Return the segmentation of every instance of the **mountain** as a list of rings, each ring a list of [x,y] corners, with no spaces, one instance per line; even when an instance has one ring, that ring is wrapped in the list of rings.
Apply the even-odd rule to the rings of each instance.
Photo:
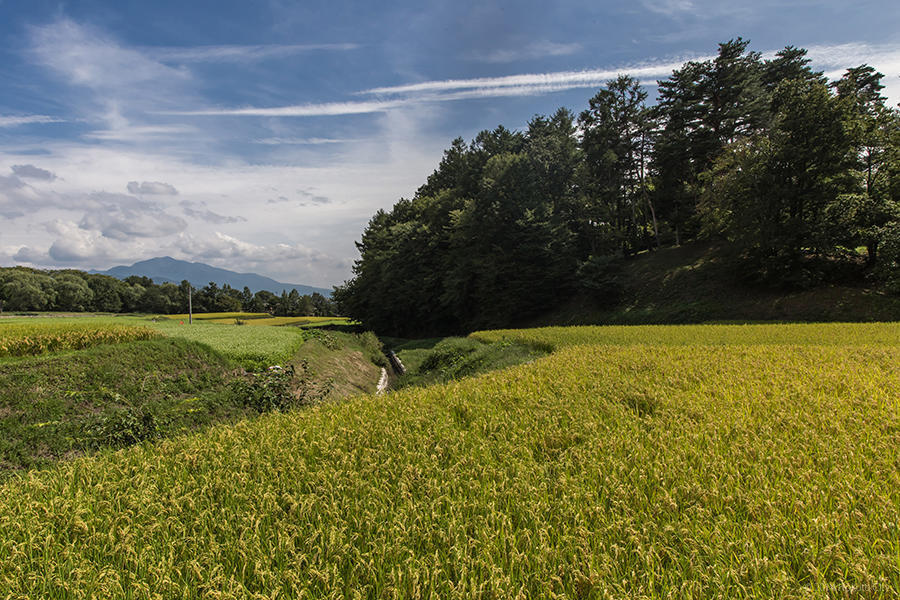
[[[187,279],[194,287],[203,287],[213,281],[220,286],[226,284],[241,291],[246,285],[253,293],[264,289],[279,295],[284,290],[296,289],[301,295],[308,295],[317,292],[327,297],[331,295],[331,290],[300,284],[282,283],[268,277],[252,273],[239,273],[201,263],[196,263],[179,260],[166,256],[137,262],[130,266],[117,266],[104,271],[91,270],[91,273],[105,274],[121,279],[134,275],[150,277],[157,284],[167,282],[178,283]]]

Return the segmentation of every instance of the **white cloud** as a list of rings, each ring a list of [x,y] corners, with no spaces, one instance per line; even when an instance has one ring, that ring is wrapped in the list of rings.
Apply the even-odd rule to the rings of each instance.
[[[23,115],[19,116],[11,115],[4,116],[0,114],[0,128],[16,127],[22,125],[35,124],[56,123],[65,122],[65,120],[45,115]]]
[[[161,81],[183,81],[190,77],[188,72],[166,66],[136,50],[124,47],[101,31],[78,24],[70,20],[63,19],[42,27],[32,28],[32,54],[38,62],[50,68],[72,83],[102,92],[135,96],[152,91],[155,84]]]
[[[213,262],[219,259],[239,259],[245,264],[263,264],[275,261],[285,261],[300,260],[316,262],[331,260],[328,255],[298,243],[293,244],[281,243],[266,245],[256,244],[244,241],[232,236],[217,231],[212,235],[201,236],[187,235],[182,235],[177,242],[180,249],[186,254],[200,259]]]
[[[675,69],[680,68],[687,59],[678,59],[601,69],[525,74],[480,78],[439,80],[374,88],[359,93],[374,95],[386,95],[409,94],[425,92],[446,92],[469,91],[474,95],[481,94],[488,96],[502,95],[502,90],[509,90],[510,95],[518,95],[532,87],[537,93],[602,85],[621,74],[628,74],[636,78],[647,79],[668,77]],[[712,57],[691,57],[690,60],[704,60]]]
[[[573,89],[597,87],[618,76],[626,73],[644,80],[668,77],[673,70],[682,66],[683,60],[629,66],[613,69],[603,69],[515,75],[496,77],[431,81],[375,88],[358,92],[363,95],[402,96],[397,98],[366,101],[340,102],[272,107],[248,107],[228,109],[209,109],[185,111],[170,111],[161,114],[192,116],[306,117],[382,113],[416,104],[442,102],[478,98],[537,95]]]
[[[283,165],[253,164],[238,160],[190,161],[166,148],[124,148],[67,142],[46,143],[40,166],[59,175],[52,189],[35,189],[11,173],[3,179],[16,197],[6,204],[0,190],[0,215],[7,209],[30,213],[13,227],[3,229],[0,264],[24,262],[13,257],[21,247],[28,246],[31,258],[44,257],[36,267],[66,266],[97,270],[162,255],[206,262],[229,269],[256,272],[284,281],[328,287],[349,277],[349,266],[356,255],[354,243],[373,212],[413,193],[438,162],[447,139],[435,139],[423,134],[424,126],[435,119],[433,109],[415,106],[377,116],[377,131],[326,159],[298,165],[288,146],[279,150]],[[155,195],[146,215],[131,219],[127,210],[139,210],[143,200],[123,194],[96,194],[94,190],[118,190],[138,172],[145,180],[175,183],[179,196]],[[55,219],[74,225],[78,236],[60,235],[37,225]],[[206,210],[236,222],[224,222],[184,214],[182,202],[201,215]],[[243,253],[228,249],[217,233],[251,245]],[[129,236],[128,229],[144,228],[143,219],[152,220],[150,229],[160,237]],[[25,164],[34,157],[0,152],[5,164]],[[202,240],[215,239],[208,257],[190,254]],[[179,223],[176,219],[189,222],[183,230],[162,236]],[[289,202],[268,205],[270,198],[287,197]],[[188,234],[195,240],[192,246],[181,242]],[[52,257],[47,250],[54,244],[56,258]],[[164,229],[157,228],[161,212]],[[118,202],[126,208],[107,207]]]
[[[239,216],[236,217],[221,215],[210,210],[206,207],[204,202],[194,203],[185,201],[181,203],[182,209],[185,215],[200,220],[205,223],[222,224],[229,224],[243,222],[247,222],[246,218]]]
[[[275,58],[282,58],[302,53],[317,51],[348,51],[358,49],[359,45],[351,43],[334,43],[330,44],[296,44],[244,45],[224,45],[181,47],[147,47],[143,50],[151,56],[163,62],[249,62]]]
[[[43,208],[59,204],[62,200],[56,192],[49,190],[40,190],[28,184],[15,174],[8,176],[0,176],[0,216],[9,219],[13,219],[30,215]]]
[[[496,50],[488,53],[472,55],[473,59],[491,63],[503,63],[557,56],[566,56],[579,53],[582,49],[581,43],[557,43],[545,41],[512,48]]]
[[[254,140],[252,143],[266,145],[315,145],[332,144],[351,143],[359,141],[355,139],[318,138],[294,138],[273,137]]]
[[[134,142],[147,141],[156,141],[162,138],[184,140],[186,134],[197,135],[200,131],[195,127],[184,125],[158,125],[136,126],[121,125],[113,129],[96,130],[84,134],[85,138],[104,141]]]
[[[67,107],[84,122],[103,125],[99,130],[84,135],[92,139],[134,142],[153,136],[178,133],[164,129],[172,124],[146,122],[152,110],[163,110],[167,107],[197,102],[193,77],[189,70],[169,66],[133,48],[125,46],[104,31],[66,19],[61,19],[45,25],[29,28],[29,46],[24,54],[39,66],[45,68],[69,86],[65,91]],[[182,143],[191,139],[182,136]]]
[[[641,0],[641,4],[646,8],[654,12],[668,16],[672,16],[684,13],[693,13],[697,11],[695,3],[691,0]]]
[[[381,101],[337,102],[328,103],[295,105],[279,107],[251,107],[232,109],[210,109],[183,111],[168,111],[160,114],[190,116],[243,116],[266,117],[299,117],[348,115],[384,112],[393,108],[397,108],[407,103],[401,100]]]
[[[178,190],[171,184],[160,182],[145,182],[130,181],[127,185],[127,191],[132,194],[141,195],[178,195]]]
[[[118,255],[117,244],[94,231],[87,231],[72,221],[56,220],[48,225],[48,231],[57,237],[46,252],[49,259],[63,263],[80,263],[114,258]],[[30,258],[37,259],[43,255],[37,251],[29,249]]]
[[[331,203],[331,199],[318,193],[313,188],[297,189],[296,191],[297,199],[292,199],[282,194],[276,198],[272,198],[267,201],[269,204],[290,203],[296,206],[311,206],[322,205]]]
[[[18,262],[23,263],[41,264],[46,262],[49,257],[48,253],[39,251],[26,246],[22,246],[13,254],[12,258]]]
[[[50,171],[40,168],[30,164],[26,164],[22,165],[13,165],[11,168],[15,175],[21,178],[28,178],[49,181],[57,179],[56,175]]]
[[[183,231],[187,226],[186,222],[179,217],[166,213],[165,210],[155,204],[142,201],[132,196],[106,193],[93,193],[89,199],[94,206],[84,216],[78,224],[81,229],[98,233],[104,237],[125,242],[134,238],[154,238],[163,237]]]
[[[884,95],[888,98],[889,104],[896,106],[900,101],[900,44],[887,44],[847,43],[849,44],[812,46],[808,48],[808,55],[814,68],[823,70],[828,78],[834,80],[839,79],[845,72],[847,68],[867,64],[875,68],[885,76],[881,83],[885,86]]]
[[[621,74],[627,74],[647,85],[653,85],[657,79],[665,79],[688,60],[708,60],[714,56],[689,56],[607,68],[460,79],[434,80],[367,89],[356,93],[377,97],[370,101],[338,102],[270,107],[219,108],[188,111],[173,111],[165,114],[200,116],[304,117],[381,113],[417,104],[483,98],[539,95],[574,89],[599,87]],[[872,46],[864,44],[846,44],[837,46],[822,46],[810,48],[810,57],[817,68],[839,65],[841,69],[866,62],[882,69],[886,76],[885,82],[890,87],[893,83],[890,79],[900,73],[900,49],[896,46]],[[267,138],[256,143],[283,144],[287,142],[279,138]],[[774,50],[763,54],[772,55]]]

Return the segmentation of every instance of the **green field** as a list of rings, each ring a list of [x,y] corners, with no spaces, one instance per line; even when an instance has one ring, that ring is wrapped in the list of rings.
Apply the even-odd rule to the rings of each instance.
[[[519,339],[556,350],[535,362],[447,384],[370,396],[208,429],[203,433],[59,464],[51,470],[31,473],[0,486],[0,587],[11,597],[200,597],[695,598],[704,597],[897,598],[900,591],[900,327],[896,324],[543,329],[478,333],[479,339]]]
[[[54,336],[79,341],[86,339],[92,343],[81,346],[120,341],[127,339],[148,339],[160,334],[170,337],[177,337],[205,344],[247,368],[258,369],[288,361],[303,343],[301,332],[298,328],[278,327],[255,327],[251,329],[241,326],[221,324],[201,319],[191,324],[179,320],[145,316],[84,316],[86,317],[16,318],[0,323],[0,344],[21,344],[29,331],[51,331]],[[69,349],[58,344],[53,350]],[[0,345],[0,360],[4,354]],[[4,338],[3,331],[11,332]]]
[[[190,325],[176,321],[161,320],[152,324],[153,328],[167,336],[178,337],[205,344],[248,367],[257,369],[289,361],[304,342],[300,330],[282,327],[256,327],[250,328],[237,325],[229,325],[199,321]]]

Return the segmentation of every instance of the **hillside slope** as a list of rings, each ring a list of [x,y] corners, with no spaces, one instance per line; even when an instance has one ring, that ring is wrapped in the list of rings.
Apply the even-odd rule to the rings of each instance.
[[[708,244],[693,244],[675,248],[667,248],[626,260],[619,279],[623,287],[621,301],[613,305],[604,304],[601,298],[580,294],[550,313],[522,324],[528,326],[551,324],[625,324],[698,323],[718,321],[900,321],[900,297],[889,295],[862,282],[854,282],[841,285],[826,285],[802,291],[792,291],[750,286],[740,282],[740,274],[723,259],[719,248]]]

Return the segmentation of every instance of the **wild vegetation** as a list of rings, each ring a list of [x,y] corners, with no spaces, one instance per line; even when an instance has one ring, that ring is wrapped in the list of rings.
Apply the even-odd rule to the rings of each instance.
[[[623,291],[620,269],[634,255],[699,241],[713,242],[728,269],[721,272],[722,280],[751,289],[803,290],[834,283],[865,286],[896,295],[900,290],[900,112],[886,105],[880,73],[865,65],[850,68],[832,84],[808,66],[807,51],[790,46],[766,60],[740,38],[721,44],[715,59],[688,62],[659,84],[658,102],[651,107],[641,83],[625,75],[609,82],[578,116],[565,109],[532,119],[523,133],[502,127],[479,133],[471,143],[455,139],[435,171],[413,196],[373,215],[358,245],[361,255],[354,268],[354,277],[334,293],[342,312],[384,335],[423,336],[510,325],[546,313],[579,292],[611,307],[621,304]]]
[[[549,329],[476,334],[487,341],[515,338],[557,350],[535,362],[443,385],[411,388],[384,396],[368,396],[210,429],[202,433],[62,463],[50,470],[22,475],[0,487],[0,585],[11,597],[333,597],[357,593],[364,597],[783,597],[896,597],[900,592],[900,542],[895,525],[900,519],[900,423],[896,404],[900,391],[900,343],[897,324],[839,324]]]

